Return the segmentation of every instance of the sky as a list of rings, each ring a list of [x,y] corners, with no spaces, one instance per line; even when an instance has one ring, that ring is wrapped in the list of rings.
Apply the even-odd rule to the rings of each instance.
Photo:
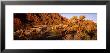
[[[86,17],[85,19],[94,20],[92,21],[97,22],[97,14],[95,13],[61,13],[60,12],[61,16],[68,18],[68,19],[74,16],[78,16],[78,18],[81,14],[82,15]]]

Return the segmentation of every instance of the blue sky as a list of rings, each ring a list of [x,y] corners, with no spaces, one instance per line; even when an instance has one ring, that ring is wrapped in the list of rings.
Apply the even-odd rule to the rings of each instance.
[[[81,14],[82,15],[86,17],[85,19],[94,20],[92,21],[97,22],[97,14],[95,13],[60,13],[62,16],[68,18],[68,19],[72,17],[73,16],[78,16],[78,18]]]

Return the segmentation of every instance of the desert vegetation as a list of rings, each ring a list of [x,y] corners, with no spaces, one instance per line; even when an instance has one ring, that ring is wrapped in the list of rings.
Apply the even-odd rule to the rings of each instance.
[[[82,15],[78,17],[79,16],[74,16],[69,19],[66,19],[68,18],[62,16],[58,13],[14,13],[14,40],[97,40],[97,24],[91,20],[87,20],[85,19],[86,17]]]

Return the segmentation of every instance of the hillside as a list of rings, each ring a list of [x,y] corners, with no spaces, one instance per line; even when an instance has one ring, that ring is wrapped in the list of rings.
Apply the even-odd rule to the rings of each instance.
[[[15,18],[14,16],[14,24],[15,22],[14,27],[15,28],[19,29],[20,28],[18,27],[22,28],[24,24],[24,27],[29,27],[30,25],[30,27],[38,25],[55,25],[64,24],[68,24],[67,21],[68,23],[68,19],[64,17],[63,18],[60,14],[56,13],[30,13],[26,14],[27,13],[18,14],[20,13],[16,14],[18,13],[14,14]],[[21,26],[22,27],[20,27],[20,26]]]
[[[91,20],[85,20],[86,17],[84,16],[79,16],[81,17],[74,16],[70,19],[66,19],[68,18],[62,16],[58,13],[22,13],[18,14],[20,13],[15,13],[14,16],[14,39],[17,40],[96,40],[97,38],[97,24]]]

